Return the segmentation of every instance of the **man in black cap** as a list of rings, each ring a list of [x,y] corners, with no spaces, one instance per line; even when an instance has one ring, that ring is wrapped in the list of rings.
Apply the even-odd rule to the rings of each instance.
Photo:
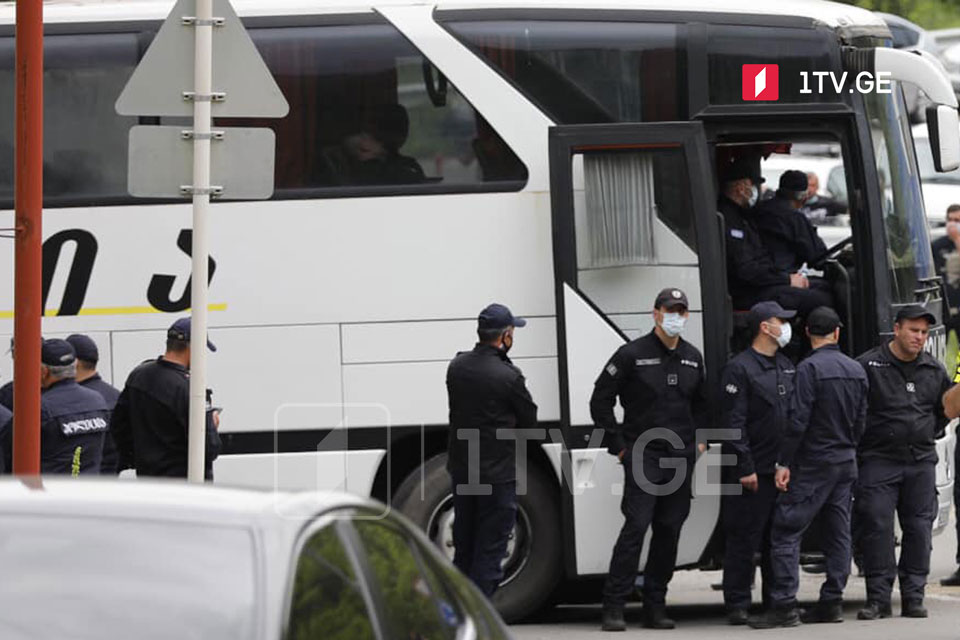
[[[783,438],[775,474],[776,487],[784,493],[777,499],[771,529],[771,563],[773,582],[769,590],[770,606],[762,615],[749,618],[748,624],[755,628],[794,626],[800,623],[842,622],[842,596],[849,573],[851,558],[850,516],[853,490],[857,475],[856,446],[863,432],[867,406],[868,380],[861,366],[838,349],[841,320],[831,308],[820,307],[808,314],[806,331],[814,351],[797,366],[793,394],[790,400],[790,421]],[[796,596],[799,585],[799,553],[803,534],[819,514],[822,527],[826,574],[817,606],[801,615],[798,610]]]
[[[97,370],[99,355],[97,344],[89,336],[81,334],[72,334],[65,339],[74,348],[77,358],[76,382],[82,386],[95,391],[103,397],[108,409],[112,413],[119,397],[120,391],[102,379]],[[112,436],[109,431],[105,434],[101,467],[101,475],[116,475],[118,471],[117,450]]]
[[[76,381],[76,357],[73,347],[63,339],[50,339],[43,342],[41,353],[41,472],[45,474],[64,474],[77,475],[99,474],[104,437],[109,425],[109,412],[103,398],[96,392],[79,386]]]
[[[812,224],[800,210],[808,196],[807,189],[808,183],[806,174],[801,171],[788,170],[781,175],[775,196],[759,204],[754,211],[756,225],[773,258],[775,266],[779,269],[790,272],[797,272],[804,264],[815,269],[827,250]]]
[[[725,367],[722,378],[724,421],[725,427],[740,432],[737,440],[724,442],[724,453],[736,455],[736,467],[724,467],[724,483],[729,484],[739,483],[743,490],[739,495],[723,495],[722,516],[726,537],[723,576],[724,599],[730,624],[746,624],[751,603],[751,589],[755,571],[754,555],[760,551],[764,596],[771,585],[769,527],[778,492],[774,482],[775,465],[779,455],[782,436],[787,427],[789,400],[793,390],[795,366],[780,350],[791,341],[791,320],[797,313],[783,309],[777,302],[759,302],[751,308],[752,345],[732,359]]]
[[[921,618],[928,616],[923,602],[930,561],[932,526],[937,514],[935,465],[938,461],[934,440],[942,434],[949,420],[960,414],[958,395],[941,363],[923,349],[930,329],[937,319],[921,305],[909,305],[899,309],[895,318],[893,338],[861,355],[858,360],[870,379],[870,392],[866,431],[859,448],[860,475],[856,503],[859,524],[859,546],[863,556],[863,572],[866,578],[867,604],[858,614],[859,619],[869,620],[890,617],[893,581],[899,576],[902,616]],[[894,517],[897,511],[902,531],[899,567],[895,558]]]
[[[760,176],[759,156],[746,156],[721,169],[721,196],[718,203],[718,209],[724,217],[728,283],[734,309],[748,309],[758,301],[773,300],[788,308],[797,309],[803,314],[828,301],[820,291],[810,290],[809,280],[802,274],[778,266],[756,227],[753,209],[757,201],[758,186],[765,180]]]
[[[524,376],[506,355],[514,344],[514,328],[526,326],[526,320],[514,316],[506,306],[497,303],[487,306],[478,316],[478,342],[472,350],[458,353],[448,366],[446,381],[448,394],[450,425],[447,468],[452,480],[454,499],[453,537],[455,550],[454,564],[475,583],[486,596],[492,597],[504,575],[501,566],[515,521],[517,479],[516,442],[510,431],[520,428],[535,428],[537,423],[537,407],[526,388]]]
[[[644,617],[647,628],[672,629],[675,623],[667,617],[665,603],[667,588],[673,574],[681,528],[689,513],[691,496],[691,477],[697,449],[696,429],[705,425],[706,413],[705,378],[702,356],[698,350],[680,337],[689,316],[687,296],[677,288],[666,288],[655,299],[653,315],[655,327],[650,333],[624,345],[615,352],[598,377],[590,403],[591,415],[596,425],[606,431],[607,450],[623,463],[625,479],[621,508],[625,521],[613,551],[608,575],[603,592],[602,628],[607,631],[620,631],[626,628],[623,614],[624,604],[634,587],[645,534],[652,523],[653,535],[644,574]],[[617,424],[614,408],[618,399],[624,411],[623,425]]]
[[[119,397],[112,416],[111,429],[118,451],[118,469],[135,468],[138,476],[186,477],[188,453],[190,344],[191,340],[190,318],[180,318],[168,329],[165,354],[156,359],[144,362],[131,372]],[[217,430],[219,423],[218,412],[211,407],[211,391],[207,389],[205,461],[205,478],[211,481],[213,477],[212,465],[220,450],[220,440]],[[215,346],[206,339],[209,350],[216,351]]]

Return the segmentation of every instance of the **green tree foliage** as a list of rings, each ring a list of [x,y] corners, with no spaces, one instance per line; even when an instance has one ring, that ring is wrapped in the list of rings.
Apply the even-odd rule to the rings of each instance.
[[[839,0],[842,2],[859,6],[874,11],[880,11],[901,16],[927,29],[937,29],[953,27],[960,27],[960,0]]]

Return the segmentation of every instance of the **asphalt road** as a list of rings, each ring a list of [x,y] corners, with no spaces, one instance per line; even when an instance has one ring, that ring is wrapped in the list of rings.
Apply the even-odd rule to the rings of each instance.
[[[870,622],[856,621],[856,612],[864,602],[864,579],[851,576],[846,592],[846,618],[843,624],[822,624],[763,631],[725,625],[721,593],[712,589],[711,584],[720,582],[720,572],[684,571],[675,575],[668,597],[668,611],[678,624],[674,631],[653,631],[642,628],[640,605],[631,605],[627,611],[628,632],[619,634],[602,634],[608,638],[626,638],[639,634],[645,637],[656,634],[675,640],[699,640],[718,638],[758,638],[777,637],[798,640],[805,638],[821,640],[845,638],[907,639],[911,638],[960,640],[960,588],[943,588],[937,581],[955,570],[956,538],[952,520],[950,527],[942,534],[934,538],[934,546],[926,604],[931,616],[924,620],[899,618],[899,600],[894,601],[894,618]],[[595,606],[559,606],[532,622],[511,626],[516,640],[560,640],[600,636],[599,623],[600,607]],[[801,602],[815,602],[822,576],[801,573]],[[755,590],[754,597],[758,601],[759,595]]]

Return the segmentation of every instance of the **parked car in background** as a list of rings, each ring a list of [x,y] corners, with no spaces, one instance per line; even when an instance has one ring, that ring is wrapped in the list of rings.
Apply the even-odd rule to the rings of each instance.
[[[875,12],[885,21],[893,37],[893,46],[898,49],[919,52],[926,52],[939,59],[939,50],[936,41],[930,33],[918,25],[902,17],[892,14],[880,12]],[[908,83],[901,83],[909,114],[912,122],[924,122],[926,117],[925,110],[930,101],[913,85]]]
[[[945,235],[946,211],[950,204],[960,204],[960,170],[944,173],[937,173],[934,167],[929,141],[927,127],[923,125],[916,125],[912,129],[919,168],[925,209],[930,226],[930,237],[934,239]]]
[[[295,640],[438,639],[509,638],[505,625],[477,589],[440,554],[421,532],[379,504],[353,495],[317,492],[300,494],[201,487],[178,482],[43,480],[34,481],[0,480],[0,562],[4,576],[0,583],[0,639],[9,640],[112,638],[234,640]]]

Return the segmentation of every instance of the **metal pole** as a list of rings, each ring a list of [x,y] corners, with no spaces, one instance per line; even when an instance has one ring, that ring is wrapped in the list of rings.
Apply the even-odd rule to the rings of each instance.
[[[42,246],[43,98],[43,23],[42,0],[17,0],[16,10],[15,185],[16,237],[15,244],[14,399],[13,472],[19,475],[36,475],[40,473],[40,373]]]
[[[191,359],[188,458],[188,481],[203,483],[205,466],[206,389],[208,278],[208,251],[207,222],[210,200],[210,154],[212,71],[212,0],[196,0],[194,91],[194,115],[193,204],[191,328]]]

